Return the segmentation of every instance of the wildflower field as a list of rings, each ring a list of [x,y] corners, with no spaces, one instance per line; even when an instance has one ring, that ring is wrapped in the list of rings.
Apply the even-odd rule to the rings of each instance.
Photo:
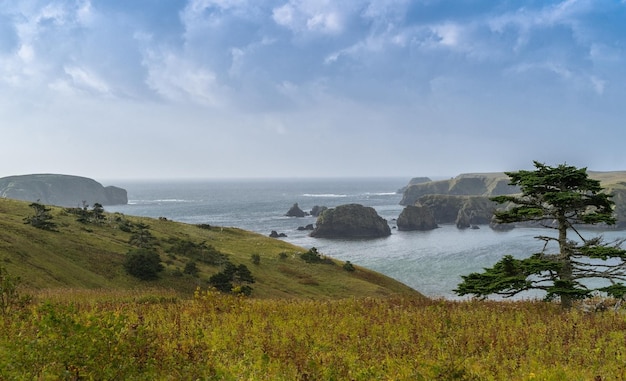
[[[564,311],[554,304],[541,302],[463,302],[404,297],[327,300],[260,300],[198,290],[192,299],[164,291],[81,291],[69,290],[40,291],[27,306],[6,312],[1,316],[0,355],[0,379],[8,380],[390,380],[626,380],[626,315],[612,310],[589,313],[576,309]]]

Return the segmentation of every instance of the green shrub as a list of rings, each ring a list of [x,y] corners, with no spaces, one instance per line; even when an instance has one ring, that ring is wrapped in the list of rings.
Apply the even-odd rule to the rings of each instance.
[[[251,260],[253,264],[258,265],[260,264],[261,259],[260,255],[255,253],[251,255]]]
[[[350,261],[346,261],[343,266],[344,271],[353,272],[355,271],[355,267],[353,265]]]
[[[129,251],[125,262],[124,267],[129,274],[143,280],[152,280],[158,278],[158,273],[163,271],[164,267],[161,263],[160,258],[157,252],[150,249],[141,248]]]

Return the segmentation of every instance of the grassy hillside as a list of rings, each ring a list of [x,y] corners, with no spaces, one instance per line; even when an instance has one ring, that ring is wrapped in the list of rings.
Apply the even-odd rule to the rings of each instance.
[[[212,275],[221,271],[223,267],[195,260],[199,273],[195,276],[182,273],[186,264],[192,260],[187,255],[171,251],[174,246],[204,244],[225,255],[231,263],[248,267],[255,279],[252,296],[259,298],[330,298],[398,295],[419,295],[416,291],[390,278],[357,266],[354,272],[344,271],[342,262],[309,264],[299,257],[306,250],[282,241],[238,229],[190,225],[166,220],[127,216],[119,214],[107,214],[101,223],[79,223],[76,215],[63,208],[51,207],[52,221],[57,224],[57,231],[40,230],[24,222],[24,218],[35,214],[28,202],[0,198],[0,260],[10,273],[21,277],[23,286],[33,289],[57,288],[120,289],[153,288],[170,289],[190,296],[197,287],[208,288],[207,279]],[[141,224],[147,226],[165,269],[157,280],[141,281],[127,274],[123,266],[127,253],[133,248],[130,243],[131,237]],[[253,254],[258,255],[258,265],[251,260]]]

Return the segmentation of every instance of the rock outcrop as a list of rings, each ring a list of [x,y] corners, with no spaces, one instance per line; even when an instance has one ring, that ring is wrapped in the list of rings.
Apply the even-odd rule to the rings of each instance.
[[[119,205],[128,203],[127,190],[118,187],[110,186],[105,187],[93,179],[77,176],[54,174],[33,174],[0,178],[0,197],[36,202],[37,201],[43,204],[70,207],[82,207],[83,203],[90,205],[97,203],[104,205]]]
[[[288,211],[286,214],[286,216],[291,217],[305,217],[306,215],[306,213],[301,209],[299,207],[298,203],[295,203]]]
[[[396,222],[399,231],[412,231],[417,230],[422,231],[434,229],[438,227],[433,214],[429,208],[422,206],[406,206],[398,217]]]
[[[386,220],[378,215],[374,208],[365,206],[358,204],[348,204],[338,206],[334,208],[328,209],[321,213],[317,220],[316,227],[309,235],[313,237],[324,238],[374,238],[385,237],[391,235],[391,230]]]
[[[412,205],[428,206],[432,211],[438,224],[455,224],[460,228],[466,228],[484,224],[488,224],[495,230],[510,230],[516,225],[508,224],[499,224],[492,221],[493,211],[501,206],[488,200],[490,197],[521,193],[518,187],[509,185],[510,180],[505,173],[477,173],[475,174],[462,174],[449,180],[433,181],[424,182],[422,177],[410,182],[403,190],[403,197],[399,204],[407,206]],[[613,195],[612,199],[615,203],[614,211],[617,223],[611,226],[605,225],[595,225],[601,229],[626,229],[626,171],[612,171],[606,172],[588,171],[589,177],[599,181],[607,193]],[[530,226],[527,222],[524,226]]]
[[[428,177],[414,177],[416,178],[412,178],[406,186],[398,190],[397,193],[404,193],[404,192],[409,186],[419,184],[430,182],[433,181]]]
[[[415,184],[407,186],[403,193],[403,197],[399,204],[404,205],[415,205],[419,198],[426,195],[446,195],[469,196],[480,196],[491,197],[499,195],[519,193],[519,188],[514,186],[508,185],[510,180],[506,174],[502,173],[488,173],[486,174],[463,174],[449,180],[433,181]]]
[[[437,195],[426,195],[417,200],[417,204],[432,210],[436,223],[441,224],[454,224],[460,228],[467,228],[473,225],[489,224],[498,204],[492,201],[488,197],[480,196]]]

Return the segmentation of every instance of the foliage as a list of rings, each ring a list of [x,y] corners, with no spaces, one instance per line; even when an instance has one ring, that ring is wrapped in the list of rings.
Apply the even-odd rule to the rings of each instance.
[[[482,273],[474,273],[462,277],[463,281],[454,292],[460,295],[472,294],[479,297],[497,294],[509,297],[527,290],[536,289],[546,291],[546,299],[559,297],[564,308],[571,308],[573,300],[590,297],[597,290],[619,297],[624,296],[625,288],[614,283],[626,280],[626,251],[620,248],[621,242],[606,243],[599,237],[585,239],[577,229],[579,225],[596,224],[614,225],[615,221],[612,212],[613,202],[608,194],[604,193],[599,181],[589,178],[585,169],[562,164],[554,168],[534,161],[536,169],[531,171],[508,172],[510,184],[521,187],[521,195],[506,195],[492,198],[499,203],[513,205],[508,209],[495,212],[496,220],[501,223],[532,222],[557,231],[557,237],[545,236],[536,237],[544,242],[544,250],[524,259],[516,259],[509,255]],[[606,279],[613,286],[591,289],[581,283],[585,279]],[[558,253],[547,253],[551,243],[558,244]],[[567,236],[570,231],[575,233],[579,241],[572,240]]]
[[[103,223],[106,217],[103,206],[101,204],[97,203],[94,204],[91,210],[89,210],[89,205],[84,201],[82,208],[67,208],[64,210],[68,213],[73,214],[77,216],[77,221],[84,224],[91,223],[97,223],[95,224]]]
[[[197,263],[198,279],[207,279],[221,269],[210,263],[212,252],[222,265],[224,259],[250,266],[251,253],[259,253],[263,266],[255,273],[254,298],[302,297],[307,298],[336,298],[350,296],[360,297],[378,295],[420,295],[417,291],[391,278],[364,269],[356,273],[347,273],[338,266],[334,268],[311,266],[303,272],[302,260],[294,254],[305,250],[281,240],[272,239],[264,235],[230,227],[202,229],[193,224],[124,215],[120,213],[105,213],[104,222],[87,227],[76,220],[77,216],[60,207],[48,206],[58,228],[54,234],[42,234],[42,231],[24,223],[24,217],[33,214],[28,202],[0,198],[0,256],[12,274],[20,277],[23,285],[31,290],[66,288],[99,288],[115,290],[161,287],[174,290],[181,295],[190,295],[198,284],[198,280],[188,276],[181,276],[186,263],[192,261]],[[142,225],[145,235],[161,257],[165,268],[154,281],[139,283],[135,277],[128,274],[123,265],[130,249],[140,249],[129,242]],[[176,240],[190,241],[197,245],[203,243],[214,250],[203,253],[209,261],[177,254],[165,260],[167,252]],[[303,282],[302,274],[323,287]]]
[[[338,300],[259,300],[199,290],[193,299],[173,299],[164,292],[135,295],[94,291],[79,293],[73,290],[66,290],[53,295],[36,296],[34,304],[22,313],[9,317],[0,316],[0,373],[3,379],[18,380],[80,379],[105,380],[358,380],[505,380],[520,381],[543,380],[626,380],[624,337],[626,322],[622,314],[612,312],[584,313],[577,309],[564,311],[552,303],[520,302],[459,302],[418,298],[350,298]]]
[[[259,265],[261,261],[261,256],[257,253],[255,253],[251,255],[251,260],[253,264],[258,265]]]
[[[24,223],[43,230],[55,231],[58,225],[50,220],[54,219],[50,213],[51,209],[37,202],[34,202],[29,205],[34,211],[34,215],[24,218]]]
[[[230,262],[227,262],[223,271],[213,275],[209,279],[209,283],[220,292],[228,293],[233,292],[238,293],[242,293],[246,295],[251,295],[252,289],[248,284],[254,283],[255,279],[249,269],[245,265],[241,264],[238,266]]]
[[[318,263],[333,264],[332,260],[326,257],[321,255],[316,247],[311,247],[307,252],[300,254],[300,258],[304,260],[307,263]]]
[[[18,290],[18,287],[21,281],[19,277],[12,276],[4,266],[0,266],[0,312],[2,315],[6,315],[14,311],[22,308],[29,303],[31,297],[28,295],[21,296]]]
[[[197,276],[199,270],[197,266],[196,262],[191,261],[191,262],[186,263],[185,267],[183,271],[184,274],[188,274],[193,276]]]
[[[129,274],[142,280],[153,280],[157,278],[159,273],[164,269],[159,256],[157,252],[150,249],[141,248],[130,250],[124,263],[124,267]]]
[[[355,271],[355,267],[354,266],[350,261],[346,261],[342,267],[345,270],[349,272],[353,272]]]
[[[132,234],[129,240],[130,244],[139,248],[148,249],[152,249],[155,244],[155,239],[150,231],[150,227],[144,223],[140,223],[135,225],[135,229]]]
[[[190,240],[186,240],[177,238],[172,238],[167,241],[172,245],[165,250],[168,253],[185,256],[203,263],[215,266],[219,266],[222,265],[228,261],[228,256],[222,253],[213,246],[206,243],[205,241],[198,244]]]

